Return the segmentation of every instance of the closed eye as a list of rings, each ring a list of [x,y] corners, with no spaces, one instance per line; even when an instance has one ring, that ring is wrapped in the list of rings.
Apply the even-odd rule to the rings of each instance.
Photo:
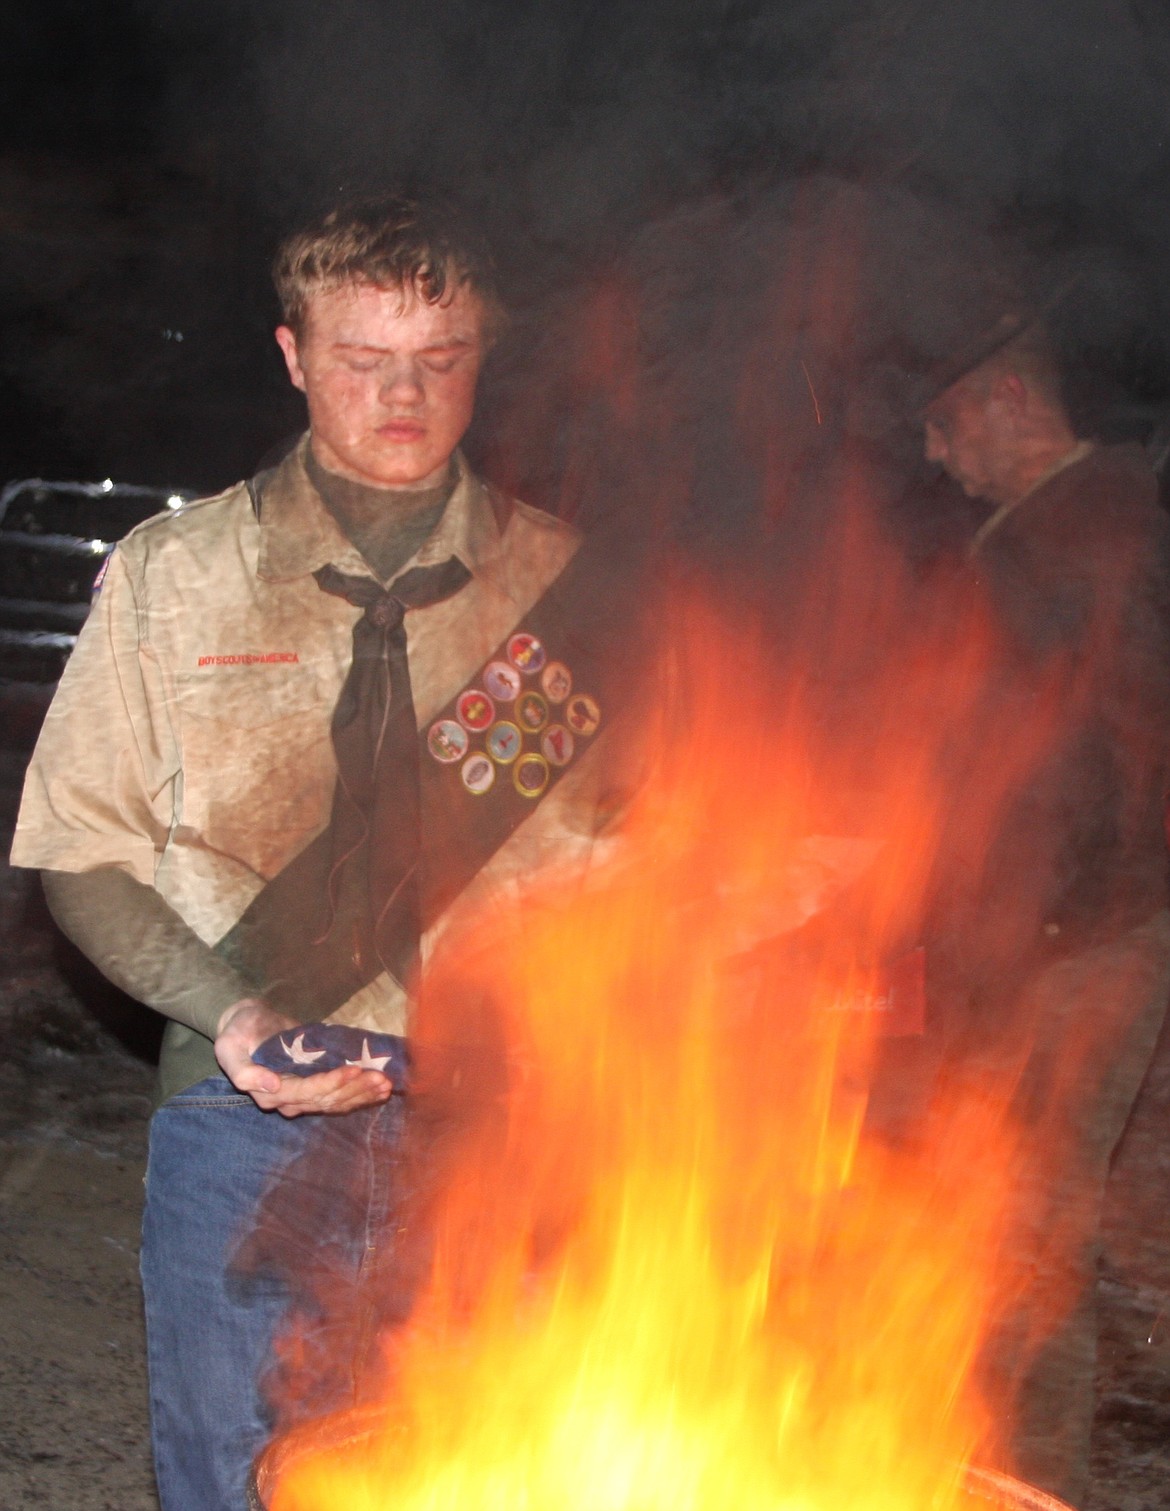
[[[427,351],[421,354],[420,361],[431,371],[442,374],[449,372],[463,359],[466,354],[467,348],[461,346],[456,348]]]

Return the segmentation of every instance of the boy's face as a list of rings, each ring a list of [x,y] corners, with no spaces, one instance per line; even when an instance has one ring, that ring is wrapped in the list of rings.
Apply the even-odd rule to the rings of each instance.
[[[477,379],[485,347],[483,302],[465,284],[445,293],[441,303],[427,303],[413,291],[353,283],[311,294],[300,336],[284,325],[275,332],[293,384],[307,395],[314,456],[325,469],[366,485],[388,489],[422,489],[443,481],[450,457],[471,422]]]

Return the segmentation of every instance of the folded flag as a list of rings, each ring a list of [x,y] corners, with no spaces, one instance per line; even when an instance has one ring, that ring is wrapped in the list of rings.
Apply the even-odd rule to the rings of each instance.
[[[336,1024],[311,1023],[291,1028],[266,1040],[252,1053],[253,1062],[280,1073],[302,1077],[351,1065],[382,1072],[392,1081],[395,1091],[405,1091],[409,1070],[409,1054],[406,1040],[400,1036],[375,1032]]]

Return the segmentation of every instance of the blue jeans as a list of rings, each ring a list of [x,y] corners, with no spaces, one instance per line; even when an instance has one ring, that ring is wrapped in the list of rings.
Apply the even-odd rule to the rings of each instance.
[[[141,1264],[146,1313],[154,1456],[162,1511],[243,1511],[250,1465],[272,1434],[276,1414],[270,1395],[275,1335],[294,1306],[298,1330],[308,1330],[307,1355],[314,1354],[312,1333],[328,1339],[331,1307],[349,1318],[391,1207],[394,1157],[403,1115],[403,1100],[396,1096],[384,1105],[337,1117],[305,1116],[291,1120],[260,1110],[221,1076],[211,1076],[167,1101],[152,1119]],[[344,1347],[332,1350],[335,1387],[337,1367],[357,1368]],[[336,1398],[315,1403],[326,1408],[343,1403]]]

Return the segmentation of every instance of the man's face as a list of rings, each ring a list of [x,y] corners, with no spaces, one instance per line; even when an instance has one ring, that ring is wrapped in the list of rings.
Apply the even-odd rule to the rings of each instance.
[[[1005,440],[1003,418],[994,389],[973,374],[955,383],[929,405],[923,413],[926,460],[939,464],[963,489],[968,496],[996,500]]]
[[[314,456],[325,469],[366,485],[390,489],[424,488],[443,481],[450,457],[470,423],[484,346],[484,311],[480,298],[464,284],[440,303],[427,303],[414,292],[354,282],[311,294],[300,336],[284,325],[275,332],[293,384],[307,395]]]

